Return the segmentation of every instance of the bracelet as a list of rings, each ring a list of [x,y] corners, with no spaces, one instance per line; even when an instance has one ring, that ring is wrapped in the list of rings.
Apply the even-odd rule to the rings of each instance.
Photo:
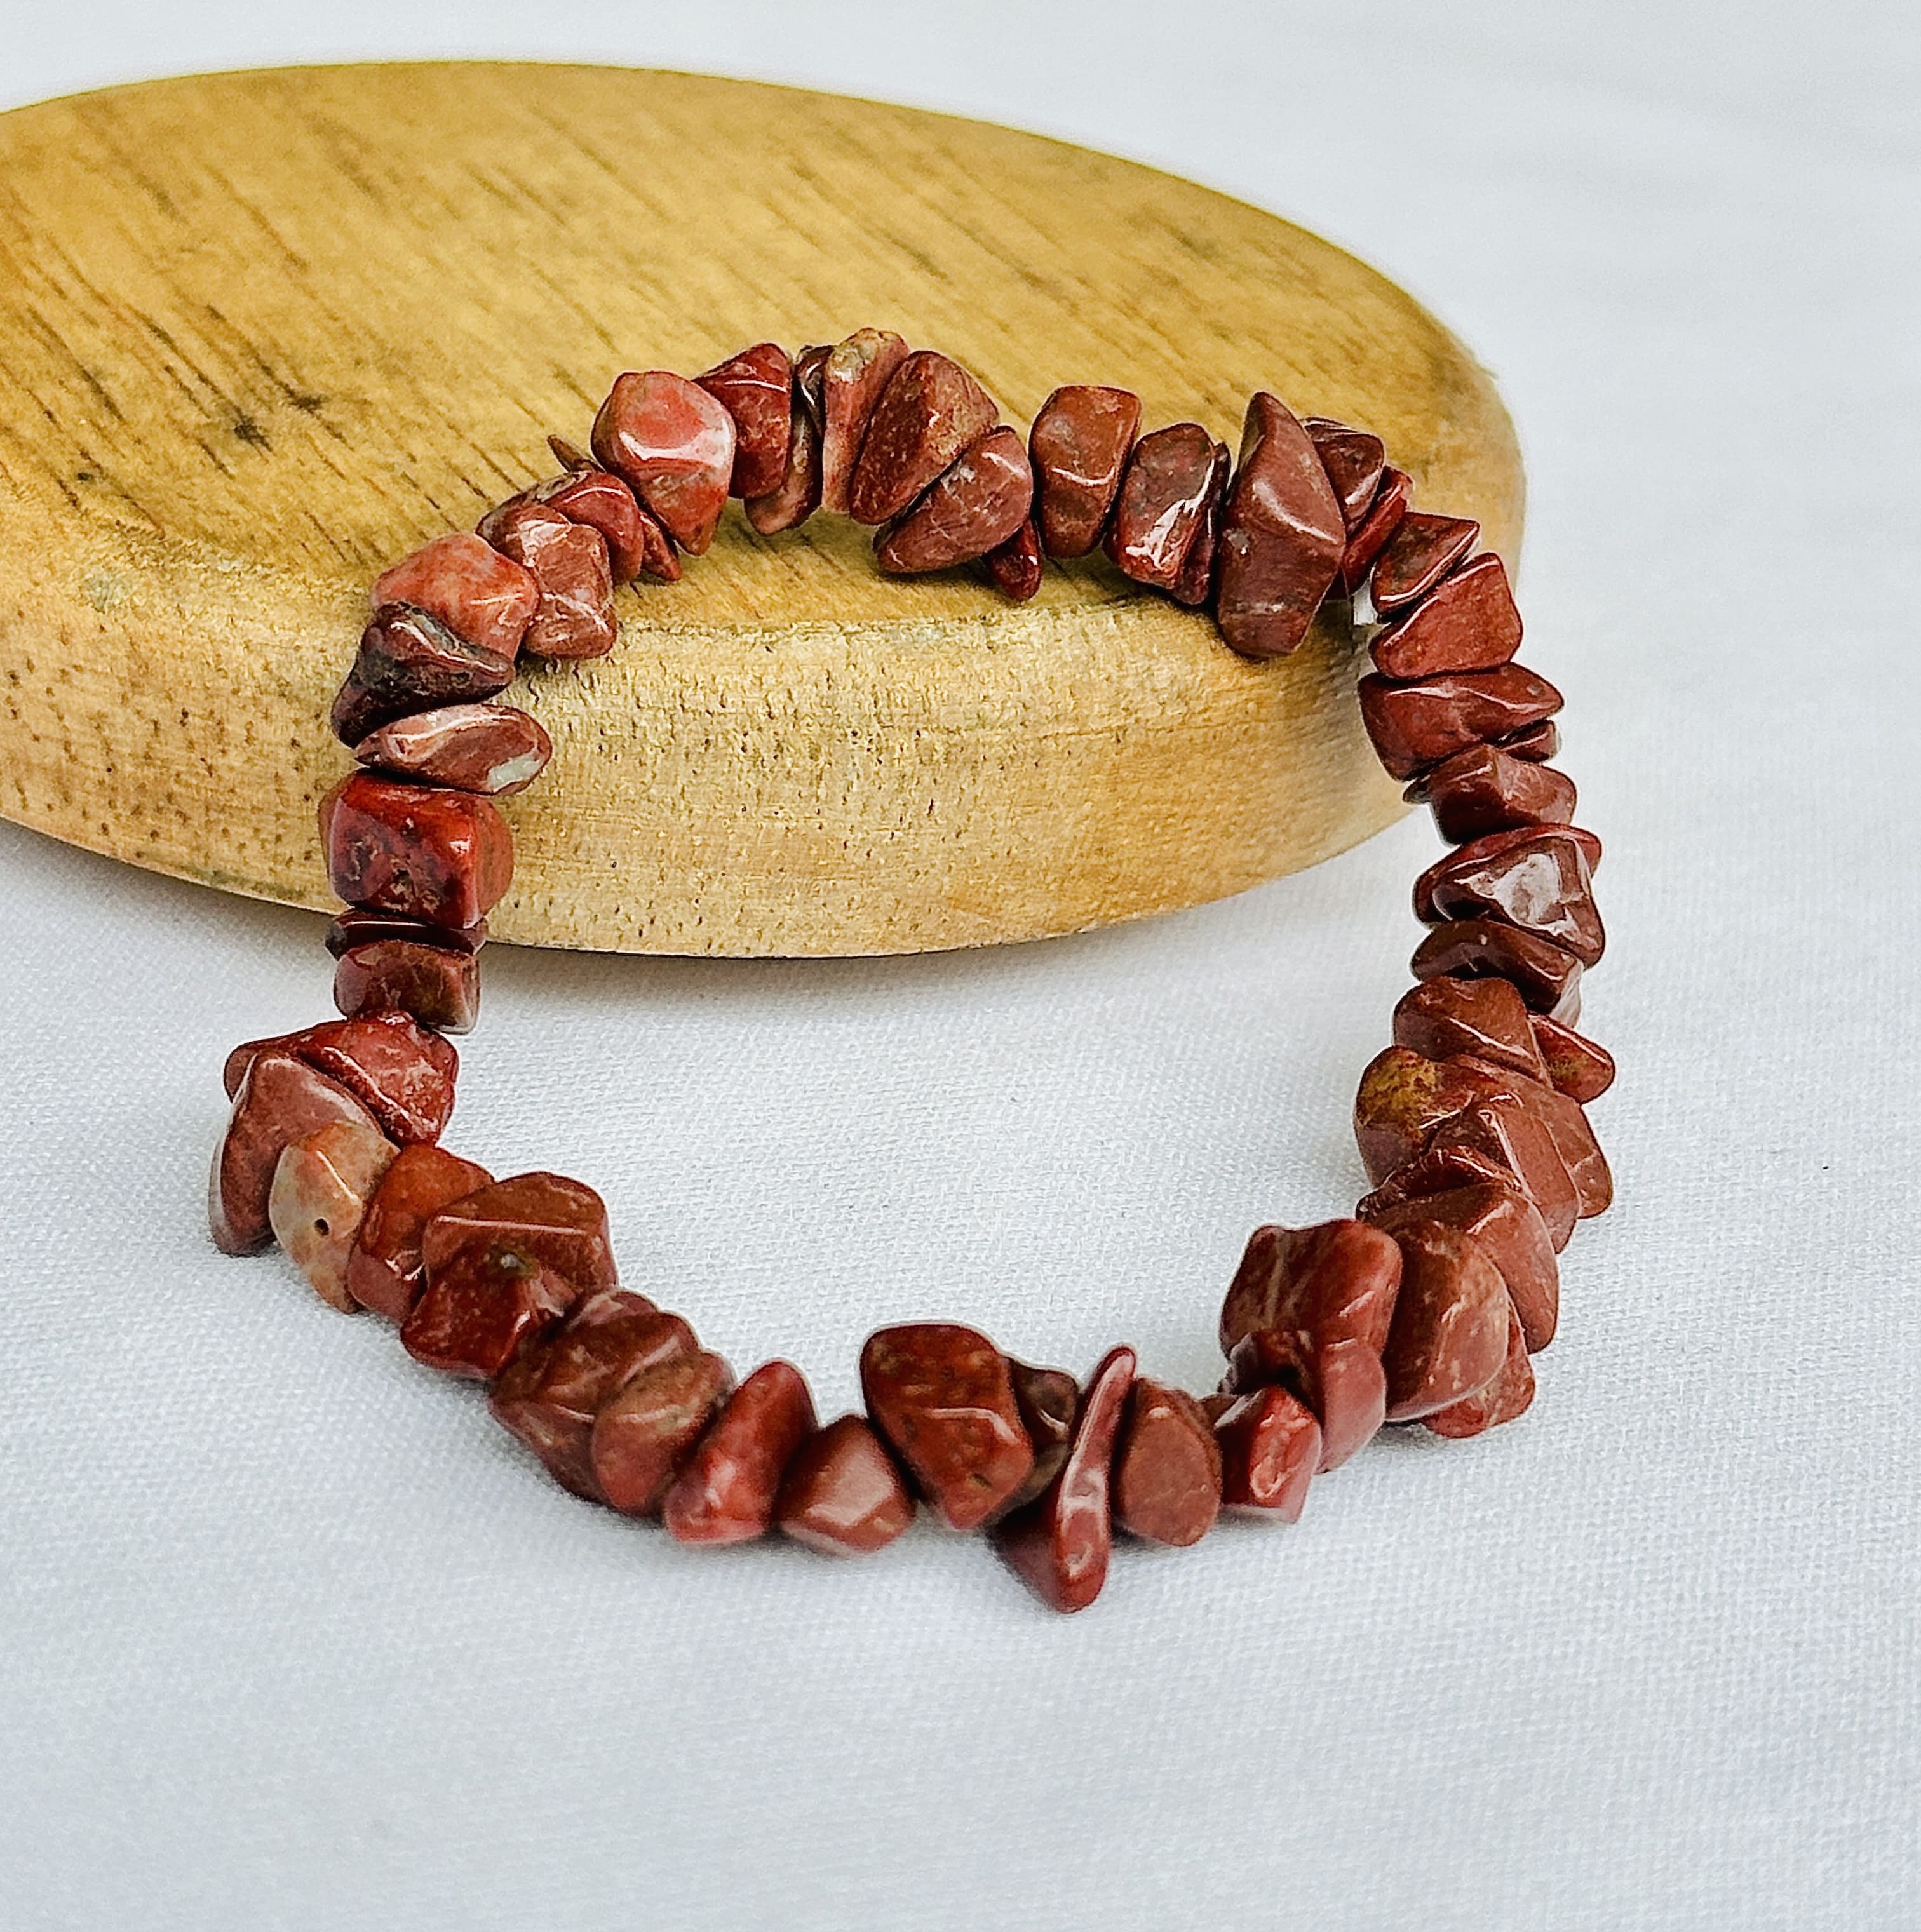
[[[1411,482],[1367,432],[1253,397],[1238,457],[1195,422],[1140,432],[1139,399],[1114,387],[1057,388],[1022,441],[978,382],[954,360],[869,328],[796,357],[764,342],[693,380],[659,370],[621,374],[594,422],[589,453],[551,438],[560,471],[387,569],[331,720],[356,764],[320,802],[320,836],[341,911],[328,928],[339,1019],[236,1048],[224,1070],[233,1109],[211,1178],[212,1232],[230,1254],[279,1244],[331,1305],[385,1315],[416,1361],[488,1384],[491,1411],[568,1490],[698,1544],[730,1544],[778,1530],[824,1552],[869,1552],[899,1536],[922,1502],[950,1530],[985,1529],[1010,1568],[1057,1610],[1084,1608],[1103,1586],[1115,1531],[1176,1547],[1198,1542],[1223,1509],[1296,1522],[1312,1478],[1346,1462],[1387,1422],[1470,1437],[1524,1413],[1558,1315],[1558,1258],[1577,1221],[1609,1205],[1612,1180],[1583,1109],[1613,1079],[1610,1056],[1577,1032],[1581,975],[1605,945],[1591,885],[1600,842],[1572,824],[1576,788],[1554,766],[1560,694],[1513,660],[1523,632],[1504,566],[1471,520],[1413,510]],[[1221,1310],[1223,1381],[1201,1398],[1140,1375],[1132,1348],[1111,1348],[1085,1379],[1008,1357],[978,1331],[946,1322],[891,1326],[867,1339],[859,1364],[865,1410],[820,1425],[800,1371],[776,1359],[739,1382],[682,1317],[619,1283],[602,1198],[580,1181],[542,1172],[501,1180],[438,1144],[455,1103],[458,1035],[475,1024],[487,915],[512,881],[512,836],[494,800],[531,784],[552,750],[534,717],[500,700],[520,662],[592,658],[614,647],[617,585],[670,580],[709,547],[730,494],[767,537],[827,509],[874,526],[879,568],[902,576],[971,565],[1008,598],[1034,596],[1046,563],[1103,552],[1128,578],[1211,615],[1228,646],[1255,659],[1290,653],[1328,598],[1343,599],[1373,658],[1358,700],[1379,758],[1454,848],[1415,882],[1421,940],[1388,1046],[1362,1075],[1353,1118],[1372,1190],[1349,1219],[1254,1232]]]

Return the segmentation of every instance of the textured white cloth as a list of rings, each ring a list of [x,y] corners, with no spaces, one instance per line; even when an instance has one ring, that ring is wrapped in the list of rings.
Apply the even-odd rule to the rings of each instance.
[[[957,108],[1142,155],[1292,214],[1386,267],[1455,323],[1501,380],[1529,454],[1529,656],[1560,684],[1613,944],[1587,1010],[1625,1070],[1596,1114],[1621,1202],[1569,1254],[1563,1328],[1525,1422],[1473,1444],[1388,1441],[1317,1490],[1298,1529],[1230,1526],[1189,1553],[1125,1552],[1091,1613],[1044,1615],[983,1550],[923,1528],[872,1563],[837,1567],[788,1546],[694,1555],[562,1496],[461,1390],[412,1367],[382,1325],[332,1315],[276,1259],[225,1264],[206,1244],[200,1197],[226,1047],[325,1006],[318,921],[159,880],[0,826],[1,1218],[8,1287],[0,1406],[0,1927],[46,1928],[1885,1928],[1921,1924],[1918,1447],[1916,868],[1909,754],[1916,728],[1921,37],[1899,5],[1307,8],[716,5],[601,10],[344,4],[308,10],[5,2],[6,103],[147,73],[362,54],[530,53],[744,72]],[[827,1408],[851,1400],[858,1340],[884,1318],[948,1313],[1076,1368],[1124,1336],[1153,1372],[1208,1385],[1217,1298],[1250,1226],[1342,1210],[1361,1184],[1346,1112],[1405,975],[1408,883],[1433,839],[1414,821],[1306,877],[1157,924],[999,953],[852,964],[744,964],[491,953],[486,1025],[468,1046],[458,1142],[500,1170],[551,1163],[608,1195],[625,1265],[743,1368],[778,1349],[806,1364]]]

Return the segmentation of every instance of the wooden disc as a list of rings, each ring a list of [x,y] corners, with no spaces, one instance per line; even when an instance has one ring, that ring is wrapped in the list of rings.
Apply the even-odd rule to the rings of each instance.
[[[120,88],[0,116],[0,812],[26,825],[159,871],[287,903],[327,906],[313,806],[349,760],[324,724],[379,567],[548,471],[547,431],[583,441],[600,395],[623,368],[701,369],[751,341],[822,342],[873,323],[963,359],[1022,426],[1057,382],[1106,381],[1139,391],[1149,425],[1192,416],[1232,443],[1251,388],[1379,431],[1430,506],[1475,516],[1511,559],[1523,502],[1517,446],[1493,386],[1454,337],[1382,277],[1298,227],[1142,166],[998,128],[829,95],[658,72],[509,64],[424,64],[250,72]],[[1014,608],[965,574],[905,584],[876,574],[866,531],[827,516],[776,540],[756,538],[735,509],[680,584],[622,594],[623,642],[609,659],[531,675],[518,686],[557,747],[545,780],[507,808],[518,840],[518,877],[492,929],[521,943],[686,953],[809,955],[919,950],[1049,935],[1211,899],[1315,862],[1367,836],[1400,808],[1369,754],[1351,694],[1359,657],[1346,623],[1328,622],[1285,664],[1241,662],[1202,617],[1133,590],[1103,562],[1051,571],[1037,599]]]

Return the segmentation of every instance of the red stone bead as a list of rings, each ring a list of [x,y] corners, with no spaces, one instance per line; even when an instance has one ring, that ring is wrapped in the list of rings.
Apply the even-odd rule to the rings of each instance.
[[[422,1029],[404,1013],[388,1012],[356,1019],[330,1022],[272,1039],[245,1042],[230,1052],[224,1069],[224,1082],[230,1099],[236,1094],[254,1059],[263,1051],[292,1054],[341,1084],[369,1110],[383,1134],[399,1144],[437,1141],[453,1109],[458,1069],[458,1053],[449,1042]]]
[[[269,1206],[274,1172],[285,1147],[335,1121],[378,1130],[370,1113],[344,1087],[293,1054],[270,1049],[254,1057],[235,1096],[229,1124],[214,1160],[209,1190],[209,1222],[213,1239],[224,1252],[236,1255],[256,1252],[272,1238]]]
[[[1239,1513],[1259,1514],[1291,1524],[1299,1521],[1310,1486],[1316,1470],[1330,1466],[1321,1426],[1309,1408],[1292,1392],[1280,1387],[1264,1387],[1238,1398],[1215,1420],[1214,1430],[1223,1458],[1223,1504]]]
[[[1506,1358],[1510,1311],[1507,1289],[1493,1260],[1474,1238],[1436,1221],[1416,1221],[1396,1237],[1404,1257],[1401,1285],[1384,1360],[1388,1382],[1388,1420],[1396,1422],[1415,1420],[1454,1404],[1486,1386],[1500,1371]]]
[[[1568,1171],[1577,1196],[1579,1218],[1589,1218],[1605,1212],[1613,1202],[1613,1184],[1610,1168],[1580,1104],[1551,1087],[1532,1090],[1529,1096],[1544,1121]]]
[[[1048,1486],[1061,1468],[1070,1448],[1081,1393],[1076,1378],[1064,1370],[1031,1366],[1010,1357],[1008,1367],[1022,1420],[1034,1449],[1034,1462],[1027,1477],[1010,1497],[1005,1507],[1010,1510],[1031,1502]]]
[[[467,928],[453,929],[434,926],[422,921],[373,910],[347,908],[339,911],[329,922],[323,938],[329,952],[337,959],[356,948],[380,940],[411,940],[467,954],[477,954],[488,936],[487,923],[484,920]]]
[[[882,395],[909,353],[907,342],[893,332],[863,327],[828,351],[821,371],[821,507],[838,514],[849,514],[851,482],[869,425]]]
[[[1052,1482],[1034,1501],[1003,1517],[992,1532],[995,1546],[1005,1561],[1049,1607],[1066,1613],[1083,1609],[1094,1601],[1106,1580],[1112,1542],[1109,1507],[1110,1474],[1116,1439],[1135,1372],[1136,1356],[1130,1348],[1109,1350],[1091,1376],[1078,1412],[1070,1448]]]
[[[1502,922],[1489,920],[1454,920],[1433,928],[1412,955],[1411,966],[1416,979],[1504,977],[1514,983],[1531,1010],[1571,1025],[1579,1018],[1580,962],[1561,946]]]
[[[590,1501],[606,1501],[592,1466],[592,1439],[596,1414],[632,1378],[668,1361],[698,1351],[692,1328],[679,1316],[664,1313],[645,1295],[611,1288],[584,1298],[552,1334],[524,1351],[494,1382],[488,1402],[496,1418],[527,1446],[562,1486]]]
[[[540,588],[539,602],[520,643],[524,654],[548,660],[584,659],[604,656],[611,650],[619,633],[614,604],[614,580],[607,544],[597,530],[528,496],[521,496],[490,514],[480,526],[488,542],[533,573]]]
[[[510,795],[524,790],[544,770],[551,755],[551,740],[536,719],[517,707],[499,704],[468,704],[449,706],[392,721],[364,739],[353,748],[356,761],[364,767],[421,782],[491,796]]]
[[[376,614],[389,605],[402,604],[427,612],[470,645],[512,662],[539,602],[539,586],[533,574],[476,535],[459,531],[436,538],[376,578],[371,602]]]
[[[1302,425],[1315,447],[1340,507],[1346,532],[1352,532],[1361,525],[1375,499],[1385,466],[1384,445],[1378,436],[1327,418],[1304,418]]]
[[[1488,742],[1526,728],[1558,711],[1562,702],[1560,693],[1544,679],[1518,665],[1508,664],[1496,670],[1450,674],[1409,683],[1397,682],[1375,673],[1361,679],[1358,688],[1363,719],[1383,767],[1393,776],[1404,780],[1475,744]]]
[[[617,380],[596,418],[591,437],[594,454],[602,464],[627,483],[676,543],[696,556],[708,549],[728,498],[737,441],[733,418],[720,402],[697,384],[668,371],[625,373]]]
[[[761,497],[779,486],[785,473],[791,440],[792,364],[785,350],[773,342],[763,342],[718,364],[698,379],[699,385],[723,405],[736,425],[736,446],[729,484],[730,494],[744,498]]]
[[[1369,646],[1373,661],[1382,674],[1399,680],[1491,670],[1509,663],[1520,642],[1523,628],[1500,557],[1485,552],[1462,566],[1391,627],[1374,636]]]
[[[848,513],[863,524],[882,524],[899,515],[968,447],[995,426],[998,412],[992,400],[971,375],[953,361],[935,352],[920,350],[906,356],[888,380],[869,418],[848,489]]]
[[[1031,1472],[1034,1452],[1022,1421],[1007,1361],[986,1337],[971,1329],[951,1324],[916,1324],[885,1328],[871,1335],[863,1348],[860,1365],[863,1396],[872,1424],[908,1469],[920,1493],[948,1528],[962,1532],[977,1528],[1007,1502]]]
[[[1571,823],[1577,801],[1576,786],[1565,775],[1543,764],[1523,760],[1493,745],[1477,745],[1453,755],[1410,783],[1405,794],[1408,802],[1428,802],[1442,838],[1460,844],[1488,833],[1529,826]]]
[[[1552,1019],[1538,1014],[1529,1016],[1532,1031],[1546,1070],[1546,1077],[1556,1089],[1583,1105],[1599,1097],[1613,1084],[1616,1067],[1612,1057],[1601,1046]]]
[[[589,458],[570,450],[560,460],[570,464],[564,473],[537,484],[524,494],[524,500],[539,504],[599,533],[607,548],[611,572],[616,584],[627,584],[643,574],[668,581],[677,580],[681,571],[671,542],[656,520],[641,507],[629,487],[618,476],[592,464]],[[479,533],[491,540],[485,519]]]
[[[422,1254],[430,1282],[437,1268],[459,1252],[472,1250],[493,1256],[502,1271],[531,1272],[536,1265],[551,1270],[584,1292],[611,1287],[617,1282],[605,1203],[593,1188],[563,1176],[536,1171],[493,1183],[440,1210],[422,1230]]]
[[[1517,1186],[1505,1180],[1455,1186],[1384,1207],[1373,1216],[1376,1227],[1394,1237],[1420,1221],[1432,1221],[1475,1238],[1500,1272],[1530,1351],[1546,1348],[1553,1340],[1558,1322],[1559,1268],[1549,1231],[1537,1206]]]
[[[398,1325],[406,1320],[425,1282],[420,1238],[427,1221],[453,1202],[491,1184],[493,1178],[486,1169],[432,1145],[416,1144],[400,1150],[369,1201],[346,1267],[345,1286],[353,1301]]]
[[[473,952],[413,939],[391,938],[353,945],[338,956],[332,994],[336,1007],[344,1016],[359,1017],[389,1010],[402,1011],[422,1025],[443,1034],[464,1034],[472,1030],[477,1020],[480,994],[479,961]]]
[[[1496,1067],[1508,1068],[1536,1082],[1545,1082],[1547,1072],[1525,1004],[1512,984],[1501,980],[1458,980],[1442,978],[1418,983],[1403,996],[1394,1011],[1393,1036],[1395,1044],[1436,1062],[1465,1055]]]
[[[443,705],[490,698],[505,688],[514,677],[513,661],[467,643],[428,614],[402,605],[382,608],[363,632],[356,657],[333,704],[329,721],[337,737],[350,746],[393,718]]]
[[[1565,1249],[1580,1212],[1580,1196],[1538,1095],[1540,1090],[1496,1094],[1475,1102],[1438,1127],[1424,1152],[1390,1175],[1361,1207],[1370,1216],[1394,1203],[1493,1180],[1516,1188],[1532,1200],[1540,1212],[1555,1252]]]
[[[743,1382],[701,1440],[665,1498],[662,1514],[668,1532],[678,1542],[701,1544],[730,1544],[759,1538],[773,1528],[781,1483],[788,1466],[816,1427],[815,1409],[805,1379],[792,1364],[777,1360],[764,1365]]]
[[[1229,1360],[1229,1391],[1238,1394],[1278,1382],[1292,1385],[1317,1417],[1323,1434],[1318,1450],[1323,1468],[1337,1468],[1369,1441],[1382,1424],[1386,1385],[1381,1361],[1399,1282],[1400,1252],[1391,1239],[1357,1220],[1341,1220],[1298,1230],[1272,1225],[1256,1229],[1223,1303],[1220,1327],[1221,1345]]]
[[[1364,1070],[1357,1093],[1353,1114],[1355,1137],[1370,1180],[1376,1185],[1424,1150],[1436,1129],[1477,1101],[1514,1090],[1519,1076],[1460,1058],[1434,1061],[1397,1044],[1381,1052]]]
[[[457,928],[468,928],[484,916],[503,895],[512,880],[512,836],[495,806],[486,798],[452,790],[420,787],[358,773],[341,782],[323,802],[321,820],[332,890],[343,901]]]
[[[342,1312],[352,1312],[356,1306],[344,1285],[348,1261],[369,1198],[395,1156],[395,1147],[373,1127],[336,1120],[287,1144],[276,1165],[269,1198],[269,1217],[275,1240],[325,1301]]]
[[[1539,841],[1567,842],[1576,848],[1589,874],[1598,868],[1604,853],[1601,840],[1591,831],[1571,825],[1547,827],[1519,827],[1483,835],[1440,856],[1417,877],[1411,898],[1416,918],[1431,924],[1443,916],[1436,892],[1455,876],[1471,872],[1484,863],[1530,848]]]
[[[1040,542],[1032,514],[1028,515],[1014,535],[989,553],[984,560],[986,574],[995,589],[1011,602],[1025,602],[1038,593],[1043,580],[1043,566]]]
[[[1556,827],[1501,832],[1471,842],[1422,874],[1416,889],[1417,915],[1436,923],[1448,920],[1489,919],[1553,941],[1588,967],[1597,963],[1605,948],[1605,934],[1591,889],[1589,843],[1575,827]]]
[[[1033,421],[1028,445],[1036,489],[1035,510],[1041,544],[1049,556],[1067,560],[1085,556],[1100,543],[1117,500],[1123,476],[1139,430],[1142,406],[1138,395],[1123,388],[1071,384],[1055,389]]]
[[[1561,737],[1557,727],[1550,718],[1492,741],[1496,747],[1516,759],[1546,764],[1558,755],[1561,748]]]
[[[459,1250],[437,1266],[429,1262],[425,1288],[400,1328],[400,1340],[410,1355],[424,1365],[464,1378],[491,1381],[510,1364],[521,1349],[563,1318],[578,1295],[578,1286],[544,1265],[522,1268],[509,1265],[512,1258],[491,1248],[476,1247]]]
[[[731,1371],[722,1358],[709,1352],[696,1350],[668,1360],[626,1382],[601,1408],[593,1424],[591,1444],[593,1473],[608,1504],[626,1515],[650,1516],[659,1512],[679,1472],[734,1384]]]
[[[782,479],[767,495],[747,499],[744,508],[749,523],[760,534],[770,536],[800,526],[820,506],[822,484],[820,387],[828,349],[818,346],[803,350],[795,362],[790,413],[790,441],[787,464]]]
[[[1424,598],[1471,553],[1479,537],[1481,527],[1477,520],[1410,511],[1400,519],[1375,562],[1369,591],[1376,611],[1385,620],[1392,617]]]
[[[1373,501],[1361,525],[1349,536],[1343,549],[1337,580],[1343,594],[1351,598],[1358,592],[1382,551],[1408,512],[1412,492],[1411,480],[1405,472],[1389,464],[1385,470]]]
[[[1204,499],[1200,521],[1187,548],[1178,575],[1168,592],[1175,602],[1193,609],[1207,604],[1213,596],[1218,558],[1218,538],[1232,474],[1232,459],[1225,444],[1217,444],[1213,472]]]
[[[1519,1418],[1531,1406],[1535,1391],[1535,1376],[1518,1319],[1511,1315],[1507,1351],[1501,1370],[1484,1388],[1454,1404],[1422,1418],[1423,1425],[1437,1435],[1451,1438],[1469,1438]]]
[[[782,1480],[776,1504],[776,1521],[782,1533],[824,1555],[846,1556],[871,1553],[894,1541],[912,1522],[915,1507],[899,1469],[865,1418],[849,1414],[835,1420],[807,1440],[795,1454]]]
[[[1136,1378],[1130,1391],[1112,1469],[1113,1521],[1130,1534],[1171,1546],[1187,1547],[1202,1538],[1217,1519],[1221,1504],[1222,1458],[1211,1425],[1194,1397],[1181,1390],[1145,1378]]]
[[[1026,522],[1032,494],[1032,479],[1025,448],[1016,431],[1002,424],[971,446],[901,517],[877,532],[875,547],[879,567],[890,574],[920,574],[980,558],[1015,536]]]
[[[1226,642],[1244,656],[1265,658],[1289,654],[1304,640],[1319,604],[1334,584],[1349,541],[1341,508],[1311,438],[1279,399],[1262,391],[1250,400],[1238,462],[1221,524],[1215,614]]]
[[[1216,553],[1223,485],[1231,464],[1226,448],[1198,424],[1180,423],[1151,432],[1133,445],[1103,543],[1107,556],[1130,579],[1193,601],[1196,572],[1190,562],[1198,550],[1201,576],[1210,572]]]

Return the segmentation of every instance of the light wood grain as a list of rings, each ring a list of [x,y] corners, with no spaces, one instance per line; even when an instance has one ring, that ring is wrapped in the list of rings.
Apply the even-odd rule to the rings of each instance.
[[[323,723],[379,566],[545,472],[548,430],[581,439],[611,377],[630,366],[697,370],[751,340],[823,341],[872,322],[962,358],[1020,424],[1058,381],[1117,381],[1142,393],[1150,424],[1194,416],[1232,441],[1250,388],[1378,430],[1430,503],[1476,515],[1511,556],[1523,502],[1516,444],[1493,386],[1451,334],[1380,275],[1275,217],[1142,167],[998,128],[821,94],[656,72],[510,65],[423,65],[248,73],[111,90],[0,118],[0,811],[22,824],[155,869],[273,900],[324,906],[313,801],[347,761]],[[1358,654],[1345,625],[1323,624],[1294,660],[1256,667],[1228,653],[1207,620],[1131,590],[1103,562],[1052,572],[1033,604],[1010,608],[965,575],[906,584],[876,577],[864,532],[825,517],[781,539],[757,538],[734,511],[682,584],[623,596],[623,640],[612,658],[522,681],[557,751],[543,782],[511,804],[519,870],[493,930],[522,943],[690,953],[817,954],[916,950],[1055,934],[1220,897],[1343,850],[1400,809],[1367,752],[1352,697]]]

